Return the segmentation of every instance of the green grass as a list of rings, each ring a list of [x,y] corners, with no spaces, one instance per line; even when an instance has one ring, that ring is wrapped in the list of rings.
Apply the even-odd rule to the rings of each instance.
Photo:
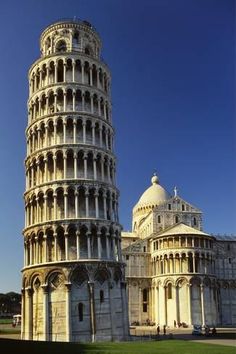
[[[38,342],[14,340],[0,339],[0,348],[4,348],[6,352],[2,352],[3,354],[8,353],[13,353],[52,354],[140,354],[197,354],[205,353],[210,354],[235,354],[235,347],[217,345],[205,344],[181,340],[166,340],[147,342],[136,342],[108,343],[85,344],[67,343],[58,343]]]

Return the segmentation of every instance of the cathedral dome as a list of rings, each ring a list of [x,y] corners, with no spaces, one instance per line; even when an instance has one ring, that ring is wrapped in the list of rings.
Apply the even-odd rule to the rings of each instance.
[[[157,176],[154,174],[151,180],[152,185],[143,193],[138,202],[136,205],[136,209],[138,207],[153,205],[158,205],[167,200],[171,198],[171,195],[159,184],[159,180]]]

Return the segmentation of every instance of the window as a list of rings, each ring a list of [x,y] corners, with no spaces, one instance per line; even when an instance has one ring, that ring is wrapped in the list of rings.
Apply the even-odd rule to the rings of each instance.
[[[158,215],[158,223],[161,223],[161,217],[162,216]]]
[[[227,250],[230,251],[230,244],[227,245]]]
[[[147,289],[143,289],[143,312],[147,312],[148,298],[148,291]]]
[[[81,303],[80,302],[78,306],[79,320],[80,322],[83,321],[83,304]]]
[[[172,299],[172,285],[170,282],[167,287],[167,297],[168,299]]]
[[[143,252],[146,252],[146,246],[143,247]]]
[[[104,291],[102,290],[100,290],[100,303],[103,303],[104,301]]]
[[[147,289],[144,289],[143,292],[143,302],[147,302],[147,297],[148,293]]]
[[[228,259],[229,264],[231,264],[231,258]]]
[[[195,216],[193,219],[193,225],[196,226],[197,225],[197,221]]]
[[[129,260],[129,255],[126,255],[126,260]]]
[[[185,211],[185,206],[186,205],[182,204],[182,211]]]
[[[171,210],[171,204],[168,204],[168,210]]]
[[[177,216],[175,216],[175,223],[178,223],[179,221],[179,217]]]

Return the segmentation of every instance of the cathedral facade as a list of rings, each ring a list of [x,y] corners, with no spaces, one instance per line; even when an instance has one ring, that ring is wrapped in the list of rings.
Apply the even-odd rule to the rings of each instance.
[[[128,335],[127,298],[126,298],[124,266],[121,254],[121,228],[118,217],[118,202],[119,192],[115,185],[116,159],[113,150],[114,131],[112,124],[110,87],[111,75],[108,66],[101,60],[101,40],[93,26],[86,21],[74,20],[63,20],[52,24],[43,31],[40,40],[41,57],[29,68],[28,124],[26,129],[27,151],[25,162],[26,174],[25,209],[24,250],[24,261],[22,291],[22,339],[57,341],[83,341],[126,340]]]
[[[236,326],[236,236],[229,236],[211,235],[204,232],[202,224],[202,211],[180,197],[175,187],[173,195],[169,194],[159,183],[158,177],[154,175],[151,180],[151,185],[142,195],[133,209],[132,232],[122,232],[122,250],[123,258],[126,263],[126,275],[128,299],[129,318],[130,324],[140,325],[145,324],[165,325],[169,327],[180,326],[206,325],[211,326]]]

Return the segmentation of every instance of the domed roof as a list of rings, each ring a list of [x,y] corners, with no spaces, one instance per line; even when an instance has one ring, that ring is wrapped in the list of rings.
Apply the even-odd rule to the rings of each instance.
[[[171,198],[171,195],[159,184],[159,180],[155,173],[151,180],[152,185],[143,193],[135,207],[138,207],[150,205],[158,205],[162,203]]]

